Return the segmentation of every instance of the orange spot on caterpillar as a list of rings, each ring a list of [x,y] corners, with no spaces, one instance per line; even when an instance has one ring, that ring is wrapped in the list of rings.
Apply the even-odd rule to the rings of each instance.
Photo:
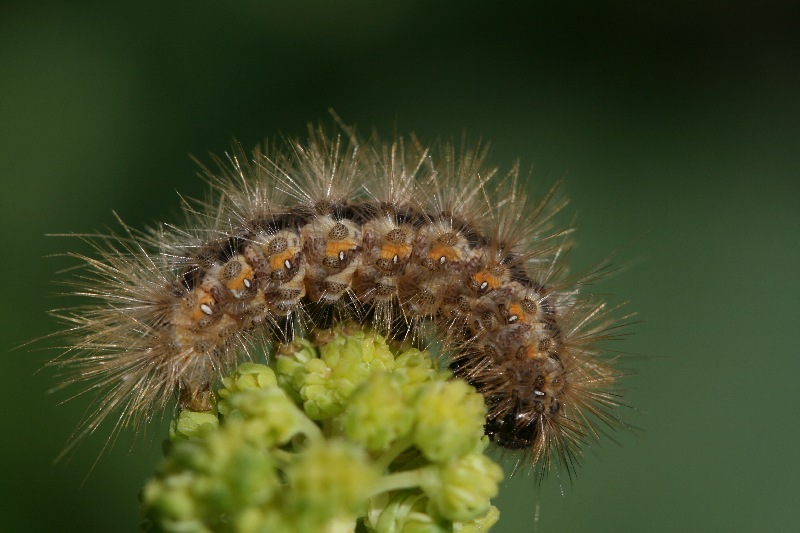
[[[541,356],[539,349],[538,343],[532,343],[527,346],[525,352],[525,356],[529,359],[535,359]]]
[[[296,251],[290,248],[282,252],[270,256],[269,261],[269,265],[272,270],[289,269],[292,267],[292,261],[296,255]]]
[[[330,258],[338,258],[341,251],[342,252],[349,252],[355,250],[359,244],[349,240],[344,241],[328,241],[326,244],[326,248],[325,255]]]
[[[400,244],[384,243],[380,250],[380,259],[388,260],[394,263],[406,260],[411,255],[412,247],[407,244]]]
[[[194,322],[200,322],[213,314],[216,303],[215,299],[207,292],[202,289],[195,289],[194,292],[195,297],[187,301],[190,303],[194,303],[191,310],[191,317]]]
[[[481,271],[472,276],[472,279],[478,288],[482,291],[486,291],[496,289],[500,287],[501,283],[499,279],[486,271]]]
[[[522,306],[516,303],[512,303],[508,308],[508,322],[528,323],[528,318]]]
[[[458,261],[461,260],[461,253],[455,247],[449,246],[435,246],[427,253],[427,258],[439,263]],[[445,261],[441,261],[443,257]]]
[[[239,292],[252,288],[254,272],[253,269],[249,264],[242,260],[241,260],[242,267],[239,274],[233,278],[225,281],[225,285],[228,290]]]

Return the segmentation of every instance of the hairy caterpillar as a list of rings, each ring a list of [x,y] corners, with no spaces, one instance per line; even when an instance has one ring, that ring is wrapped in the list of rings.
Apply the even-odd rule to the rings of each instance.
[[[578,294],[584,280],[564,276],[563,259],[571,230],[556,227],[552,218],[566,205],[553,188],[536,203],[520,189],[518,165],[502,177],[486,164],[486,147],[462,148],[444,142],[430,149],[414,138],[384,142],[374,137],[362,143],[350,130],[329,136],[320,128],[309,128],[309,139],[256,150],[250,157],[237,145],[216,171],[203,170],[215,193],[206,202],[183,202],[187,217],[185,229],[163,225],[141,233],[123,225],[124,233],[85,238],[94,245],[98,258],[74,255],[83,261],[84,275],[75,282],[76,293],[94,299],[91,304],[62,313],[76,341],[65,355],[53,362],[67,370],[67,380],[100,392],[94,410],[81,426],[78,437],[93,432],[104,418],[119,410],[118,427],[142,423],[179,398],[180,405],[196,410],[208,409],[211,382],[234,363],[267,344],[291,341],[296,327],[321,328],[343,319],[369,325],[389,336],[421,344],[431,333],[445,345],[450,368],[482,392],[489,409],[485,430],[491,440],[502,448],[526,450],[544,474],[555,457],[571,469],[582,441],[597,435],[596,422],[618,423],[611,410],[619,404],[614,386],[621,373],[596,345],[616,324],[605,304]]]

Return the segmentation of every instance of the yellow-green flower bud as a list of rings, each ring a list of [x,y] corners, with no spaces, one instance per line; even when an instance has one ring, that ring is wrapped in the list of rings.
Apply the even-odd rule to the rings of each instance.
[[[446,518],[455,522],[463,522],[475,519],[486,514],[490,507],[490,498],[496,497],[498,490],[497,484],[503,479],[503,473],[501,468],[485,456],[477,453],[471,453],[458,459],[432,467],[427,471],[421,486],[429,497],[436,512]]]
[[[369,531],[379,532],[408,533],[451,533],[454,525],[449,521],[437,516],[433,516],[428,513],[429,501],[427,496],[417,490],[407,490],[390,493],[383,493],[372,499],[364,521],[365,525]]]
[[[403,392],[397,375],[384,372],[371,374],[367,383],[354,393],[344,414],[345,433],[349,439],[363,444],[369,451],[381,451],[386,449],[397,439],[405,437],[410,433],[415,419],[415,414]]]
[[[232,396],[220,404],[226,410],[219,410],[229,417],[242,417],[248,420],[247,431],[247,437],[264,447],[288,443],[295,436],[302,433],[314,435],[319,431],[280,387],[276,385],[263,389],[251,389]]]
[[[318,359],[319,355],[317,348],[308,339],[297,339],[289,346],[285,347],[285,351],[280,351],[276,354],[274,367],[276,372],[279,385],[298,403],[302,403],[302,399],[300,394],[306,375],[306,365],[310,360]],[[290,348],[293,349],[288,353],[283,353]]]
[[[471,451],[475,444],[483,436],[486,410],[483,397],[465,382],[458,380],[446,382],[434,382],[426,384],[417,398],[415,409],[417,416],[417,424],[415,432],[415,443],[430,461],[439,461],[465,454]]]
[[[170,441],[202,439],[211,432],[218,428],[219,422],[217,414],[213,412],[199,412],[182,410],[176,420],[172,421],[170,425],[169,436]]]
[[[211,433],[202,441],[182,441],[176,442],[167,461],[162,465],[156,478],[147,485],[142,494],[143,511],[152,520],[168,531],[203,531],[200,525],[214,531],[227,529],[224,524],[237,516],[239,512],[267,502],[281,485],[270,457],[251,445],[245,437],[246,422],[233,420]]]
[[[444,381],[450,377],[449,373],[440,371],[428,352],[422,352],[416,349],[411,348],[398,355],[395,361],[395,374],[401,378],[404,388],[415,388],[417,385],[438,379]]]
[[[277,379],[273,370],[266,365],[250,363],[244,363],[238,367],[234,373],[222,380],[223,388],[217,391],[217,396],[224,400],[234,393],[251,389],[261,389],[277,385]]]
[[[466,522],[460,522],[454,523],[453,533],[485,533],[499,520],[500,512],[496,506],[492,505],[486,514],[473,520]]]
[[[319,358],[309,359],[305,364],[305,373],[299,387],[299,391],[306,414],[313,420],[319,420],[336,416],[342,412],[347,401],[356,388],[375,370],[388,369],[394,367],[394,356],[383,338],[372,332],[357,331],[347,335],[337,335],[333,340],[319,347]]]
[[[371,490],[380,474],[370,463],[364,449],[354,443],[340,440],[333,440],[314,444],[300,454],[295,462],[287,468],[286,473],[291,492],[285,500],[285,511],[294,516],[300,527],[297,531],[321,531],[320,525],[324,525],[337,518],[348,518],[354,525],[356,518],[362,514]]]

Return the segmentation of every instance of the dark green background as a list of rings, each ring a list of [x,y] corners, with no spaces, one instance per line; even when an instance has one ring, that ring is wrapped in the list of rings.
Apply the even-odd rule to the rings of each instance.
[[[539,488],[524,472],[505,484],[498,502],[503,516],[495,532],[532,531],[538,504],[538,531],[795,531],[800,517],[798,439],[800,292],[798,288],[800,97],[798,10],[789,3],[631,2],[565,7],[558,3],[504,4],[485,2],[219,2],[138,3],[19,3],[0,7],[0,237],[2,241],[0,497],[0,531],[134,531],[138,525],[137,492],[160,458],[161,425],[134,443],[127,433],[91,468],[110,429],[86,442],[68,463],[51,464],[85,408],[79,400],[58,405],[67,395],[45,393],[56,382],[52,370],[37,371],[54,353],[52,340],[10,352],[11,347],[60,329],[45,310],[65,305],[55,281],[70,261],[49,255],[86,248],[75,239],[45,237],[46,233],[86,232],[115,225],[112,209],[137,229],[153,221],[177,221],[178,195],[202,196],[205,189],[189,156],[225,151],[234,135],[248,145],[275,134],[302,134],[308,121],[329,120],[328,107],[363,130],[417,132],[424,140],[468,134],[494,141],[493,163],[506,167],[519,156],[540,188],[564,176],[573,214],[581,221],[574,265],[579,271],[614,250],[627,270],[596,288],[637,311],[642,321],[622,347],[639,355],[626,364],[639,374],[629,379],[627,420],[642,429],[636,434],[621,431],[588,452],[575,482],[553,475]]]

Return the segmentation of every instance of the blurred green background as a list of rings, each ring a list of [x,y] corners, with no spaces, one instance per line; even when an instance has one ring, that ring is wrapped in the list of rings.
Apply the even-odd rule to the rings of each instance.
[[[87,249],[76,239],[45,237],[49,233],[89,232],[115,225],[112,209],[133,227],[178,219],[178,192],[196,198],[206,193],[190,155],[209,163],[208,152],[223,153],[234,136],[250,147],[266,136],[303,134],[308,121],[329,121],[328,107],[364,131],[417,133],[425,140],[468,134],[493,141],[492,163],[507,167],[519,156],[540,189],[563,177],[580,225],[574,264],[578,271],[615,249],[626,271],[596,287],[617,302],[629,300],[642,321],[621,347],[636,354],[626,365],[638,374],[628,380],[626,419],[641,431],[620,431],[587,452],[575,481],[554,473],[539,487],[523,472],[506,483],[497,502],[503,515],[495,531],[797,531],[799,522],[800,358],[797,324],[800,319],[799,262],[800,45],[797,3],[617,2],[606,4],[451,2],[179,2],[6,2],[0,10],[0,179],[3,299],[0,385],[3,419],[0,441],[0,531],[135,531],[138,526],[137,492],[158,461],[165,428],[155,424],[135,442],[127,432],[94,464],[110,430],[106,427],[83,444],[69,461],[52,464],[86,407],[80,400],[59,405],[69,394],[46,394],[57,379],[42,363],[55,355],[53,339],[12,351],[13,347],[60,329],[45,310],[66,305],[56,281],[70,277],[56,272],[74,263],[51,254]]]

